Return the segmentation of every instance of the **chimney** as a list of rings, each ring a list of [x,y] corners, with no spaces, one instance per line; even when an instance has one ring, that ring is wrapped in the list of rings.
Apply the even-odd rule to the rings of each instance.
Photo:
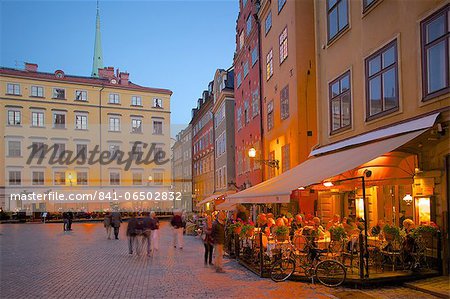
[[[37,72],[38,66],[37,64],[25,62],[25,70],[29,72]]]
[[[114,67],[104,67],[106,68],[99,69],[99,78],[103,78],[110,79],[114,78]]]
[[[120,79],[119,81],[120,85],[128,85],[129,83],[129,73],[125,72],[120,72],[119,75],[119,79]]]

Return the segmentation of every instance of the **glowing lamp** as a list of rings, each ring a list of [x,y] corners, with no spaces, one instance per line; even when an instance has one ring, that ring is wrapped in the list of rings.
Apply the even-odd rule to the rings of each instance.
[[[324,181],[323,186],[327,187],[331,187],[335,185],[330,181],[327,182],[325,182]]]
[[[250,148],[248,152],[248,156],[251,158],[255,158],[256,156],[256,149],[252,147],[253,148]]]
[[[403,198],[403,201],[405,201],[406,205],[411,205],[411,204],[413,200],[412,196],[410,194],[406,194]]]

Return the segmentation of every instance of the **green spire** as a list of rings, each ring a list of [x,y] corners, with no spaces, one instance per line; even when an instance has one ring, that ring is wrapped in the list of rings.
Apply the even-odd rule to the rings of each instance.
[[[98,2],[97,0],[97,5],[96,24],[95,43],[94,48],[94,52],[93,63],[92,72],[91,76],[94,77],[98,78],[99,77],[98,73],[98,69],[103,67],[103,59],[101,41],[100,22],[99,7]]]

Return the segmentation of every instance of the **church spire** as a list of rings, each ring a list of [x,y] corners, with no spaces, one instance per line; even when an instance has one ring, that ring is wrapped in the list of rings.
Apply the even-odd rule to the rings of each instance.
[[[92,72],[91,76],[94,77],[98,78],[99,77],[98,73],[98,69],[103,67],[103,59],[101,41],[100,22],[99,5],[98,0],[97,1],[97,5],[96,24],[95,43],[94,48],[94,52],[93,63]]]

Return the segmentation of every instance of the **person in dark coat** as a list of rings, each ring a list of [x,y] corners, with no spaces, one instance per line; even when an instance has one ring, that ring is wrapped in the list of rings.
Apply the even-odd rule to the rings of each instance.
[[[74,217],[74,213],[71,211],[70,211],[66,214],[68,214],[68,228],[67,230],[71,231],[72,229],[72,224]]]
[[[128,238],[128,242],[129,254],[133,254],[133,249],[135,246],[136,240],[136,236],[137,220],[134,213],[131,216],[130,220],[129,218],[126,234]]]
[[[223,265],[222,260],[223,262],[223,249],[225,241],[225,223],[226,217],[225,213],[221,211],[217,216],[217,220],[213,223],[212,230],[212,237],[214,241],[215,247],[215,262],[216,272],[220,273],[224,273],[225,272],[222,267]]]
[[[69,219],[68,212],[63,212],[62,216],[63,222],[63,229],[64,231],[68,231],[69,229],[68,222],[69,224]]]
[[[183,222],[180,211],[174,211],[174,216],[172,217],[171,224],[173,228],[173,245],[175,249],[177,246],[181,249],[183,249],[183,229],[184,227]]]
[[[122,221],[120,212],[116,211],[111,213],[111,223],[114,229],[115,240],[116,238],[116,240],[120,239],[118,237],[119,233],[120,225]]]

